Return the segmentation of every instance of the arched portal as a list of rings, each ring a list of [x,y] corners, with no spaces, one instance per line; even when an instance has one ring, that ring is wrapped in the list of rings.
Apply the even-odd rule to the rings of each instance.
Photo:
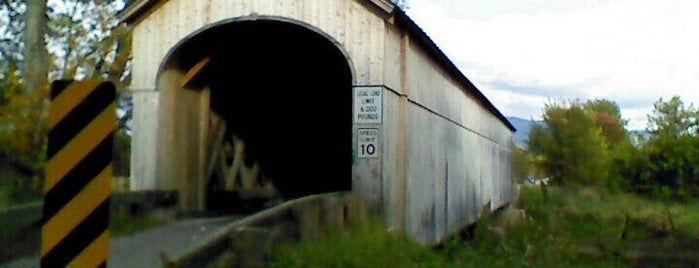
[[[333,41],[304,25],[286,21],[257,18],[253,20],[235,20],[217,24],[197,32],[184,40],[169,53],[162,65],[159,75],[158,87],[161,92],[158,175],[163,184],[173,184],[180,193],[180,199],[185,210],[196,210],[212,206],[211,197],[217,193],[235,191],[238,196],[260,196],[258,192],[273,184],[276,194],[288,198],[317,193],[350,190],[352,178],[352,70],[346,57]]]

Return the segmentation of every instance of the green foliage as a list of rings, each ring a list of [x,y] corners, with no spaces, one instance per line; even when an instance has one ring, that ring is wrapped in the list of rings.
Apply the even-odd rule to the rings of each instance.
[[[131,139],[124,130],[118,130],[114,132],[113,140],[114,144],[113,151],[114,176],[128,177],[130,173],[130,147]]]
[[[46,134],[48,130],[45,120],[47,113],[45,99],[48,93],[48,89],[26,93],[22,92],[20,78],[15,70],[11,69],[7,70],[6,79],[0,80],[0,84],[5,102],[0,108],[0,156],[17,164],[20,168],[35,171],[41,170],[43,167]]]
[[[333,231],[323,240],[316,242],[303,242],[296,244],[279,246],[273,254],[273,267],[630,267],[645,263],[653,256],[643,256],[659,252],[671,257],[664,263],[672,267],[673,254],[679,260],[687,254],[693,257],[693,248],[685,246],[699,237],[699,228],[695,224],[699,216],[699,204],[675,205],[670,209],[678,229],[674,232],[667,229],[668,224],[663,203],[642,198],[635,195],[621,192],[611,193],[604,188],[592,187],[550,186],[548,190],[548,201],[545,201],[540,187],[522,187],[520,197],[520,203],[525,211],[527,219],[501,233],[493,231],[494,217],[485,216],[478,221],[468,238],[456,237],[447,239],[439,249],[432,249],[421,246],[399,233],[387,232],[382,221],[377,221],[356,225],[346,229]],[[627,214],[631,223],[624,229]],[[625,239],[620,238],[625,229]]]
[[[561,104],[553,103],[545,105],[544,126],[534,126],[530,134],[528,147],[536,155],[542,156],[542,160],[539,164],[553,177],[554,181],[579,183],[585,185],[595,185],[606,183],[609,175],[610,154],[604,137],[600,128],[596,123],[595,112],[586,108],[578,102],[573,102]]]
[[[71,0],[64,0],[63,3],[54,3],[49,14],[49,36],[48,43],[52,57],[53,69],[51,77],[65,79],[79,79],[90,78],[110,80],[117,85],[117,89],[121,89],[130,78],[127,66],[130,60],[131,42],[131,29],[125,25],[119,25],[115,15],[123,8],[119,1],[107,0],[81,1]]]
[[[636,192],[654,195],[665,199],[684,200],[699,196],[699,139],[697,132],[699,113],[691,104],[687,108],[678,96],[666,101],[660,100],[654,104],[654,112],[648,116],[650,138],[641,146],[638,156],[633,157],[634,163],[626,168],[631,187]]]
[[[10,188],[13,198],[30,199],[41,191],[48,127],[45,121],[48,105],[48,85],[38,86],[29,84],[39,79],[24,77],[32,73],[31,67],[28,72],[20,72],[27,62],[37,58],[24,54],[24,33],[28,30],[24,21],[27,5],[27,1],[17,0],[0,2],[0,21],[10,21],[9,27],[0,27],[0,161],[26,175],[22,178],[0,178],[5,181],[0,184]],[[119,25],[115,15],[124,7],[123,2],[118,0],[97,0],[93,1],[73,0],[49,1],[46,14],[48,18],[48,30],[44,40],[48,49],[49,58],[45,65],[49,67],[49,79],[75,79],[80,80],[88,78],[109,80],[115,83],[119,90],[130,81],[129,67],[131,47],[131,32],[129,26]],[[115,136],[115,173],[122,174],[128,172],[128,152],[123,151],[128,148],[127,137],[118,132]],[[116,123],[120,129],[125,125],[126,119]]]
[[[654,109],[651,115],[648,116],[649,126],[649,131],[651,132],[655,139],[661,139],[678,138],[682,136],[693,136],[697,134],[698,116],[697,111],[691,104],[687,108],[678,96],[675,96],[665,103],[662,98],[654,104]]]
[[[600,128],[602,136],[604,137],[608,145],[613,149],[617,149],[617,148],[630,145],[629,134],[625,127],[627,122],[621,118],[621,113],[618,104],[612,101],[601,99],[597,99],[593,101],[587,101],[584,106],[584,108],[593,112],[595,117],[595,124]]]
[[[7,192],[8,200],[8,204],[13,205],[18,205],[40,201],[43,197],[41,187],[43,184],[43,179],[37,175],[27,174],[23,172],[19,172],[20,176],[4,178],[5,182],[4,188],[0,190]]]
[[[530,174],[532,169],[530,161],[528,152],[525,150],[515,146],[513,149],[512,156],[513,175],[515,180],[519,183],[523,183],[529,173]]]
[[[619,106],[616,102],[604,99],[597,99],[593,100],[588,100],[584,105],[586,109],[589,109],[598,113],[603,113],[608,115],[611,117],[616,119],[625,124],[622,120],[621,113]]]
[[[534,162],[538,167],[554,177],[554,181],[579,183],[585,185],[606,185],[613,190],[631,190],[635,192],[660,197],[666,200],[686,200],[699,195],[699,112],[691,105],[685,106],[678,96],[666,101],[660,100],[654,104],[654,112],[648,116],[650,136],[636,147],[632,145],[629,134],[625,127],[626,123],[621,117],[620,110],[616,103],[606,100],[587,101],[584,105],[577,102],[546,105],[544,117],[545,126],[535,126],[530,133],[529,148],[539,161]]]
[[[674,215],[682,215],[684,219],[675,218],[678,227],[676,232],[661,237],[657,234],[669,232],[663,203],[649,200],[627,193],[611,193],[604,188],[590,187],[563,187],[553,186],[548,188],[548,201],[545,201],[541,190],[537,187],[521,187],[520,204],[526,212],[528,220],[507,230],[504,235],[493,232],[491,226],[492,219],[485,217],[478,222],[472,239],[467,241],[456,239],[449,241],[444,252],[449,258],[449,266],[454,267],[624,267],[644,263],[644,256],[638,255],[638,263],[628,258],[631,254],[652,253],[659,250],[676,253],[679,259],[685,253],[692,254],[692,248],[685,248],[682,244],[696,239],[699,235],[699,230],[692,221],[699,217],[698,205],[675,206],[671,210]],[[625,217],[628,213],[632,223],[627,229],[625,241],[620,239],[625,223]]]
[[[450,267],[614,267],[618,265],[614,260],[596,259],[582,256],[578,253],[573,239],[564,232],[556,232],[551,225],[533,221],[526,221],[517,226],[510,229],[504,237],[496,234],[489,230],[489,219],[485,218],[478,222],[473,239],[469,241],[452,240],[446,250],[451,263]]]
[[[275,249],[273,262],[271,267],[444,267],[445,262],[436,252],[421,246],[402,235],[387,231],[381,221],[374,220],[366,223],[356,224],[344,229],[332,231],[323,239],[318,242],[304,242],[294,245],[287,245]]]
[[[632,146],[628,138],[627,138],[625,143],[621,144],[611,150],[612,161],[610,169],[610,177],[608,183],[609,189],[615,191],[626,191],[631,189],[633,181],[628,178],[639,178],[645,176],[647,178],[648,174],[644,173],[644,169],[637,168],[650,164],[649,160],[645,154],[643,154],[639,148]]]

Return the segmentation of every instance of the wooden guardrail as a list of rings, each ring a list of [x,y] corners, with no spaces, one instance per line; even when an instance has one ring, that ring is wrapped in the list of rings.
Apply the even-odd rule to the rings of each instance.
[[[180,255],[170,260],[164,260],[164,267],[202,267],[214,260],[226,250],[231,250],[235,256],[234,265],[242,267],[264,267],[265,249],[275,242],[284,241],[313,240],[317,239],[324,228],[340,228],[349,221],[361,220],[366,217],[368,212],[357,195],[349,192],[334,193],[306,196],[286,202],[231,223],[219,230],[201,243],[193,246]]]

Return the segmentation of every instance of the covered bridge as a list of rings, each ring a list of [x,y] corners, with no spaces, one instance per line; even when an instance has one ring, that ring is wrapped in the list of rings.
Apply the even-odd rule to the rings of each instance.
[[[433,244],[476,220],[483,206],[493,210],[511,202],[515,189],[511,175],[512,125],[406,14],[385,0],[140,0],[121,13],[122,20],[133,27],[133,54],[131,91],[134,103],[131,186],[133,190],[179,190],[182,211],[196,211],[222,205],[217,193],[235,193],[238,199],[283,197],[288,198],[310,194],[337,191],[357,192],[367,203],[383,212],[389,225],[404,231],[423,243]]]

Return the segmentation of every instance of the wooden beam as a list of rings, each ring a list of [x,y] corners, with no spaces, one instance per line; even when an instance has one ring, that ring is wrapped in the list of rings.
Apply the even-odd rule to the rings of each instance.
[[[218,162],[224,144],[223,140],[225,135],[226,129],[226,123],[224,119],[213,111],[210,111],[210,129],[208,145],[209,155],[207,159],[206,181],[211,177],[212,173],[216,172]]]
[[[194,65],[184,76],[181,81],[181,87],[187,87],[196,77],[202,70],[211,60],[211,58],[207,56]]]
[[[232,164],[229,169],[227,177],[225,179],[225,183],[226,190],[235,190],[236,180],[240,172],[239,170],[243,164],[243,157],[245,145],[243,141],[239,139],[234,136],[232,141],[234,149],[234,156]]]

